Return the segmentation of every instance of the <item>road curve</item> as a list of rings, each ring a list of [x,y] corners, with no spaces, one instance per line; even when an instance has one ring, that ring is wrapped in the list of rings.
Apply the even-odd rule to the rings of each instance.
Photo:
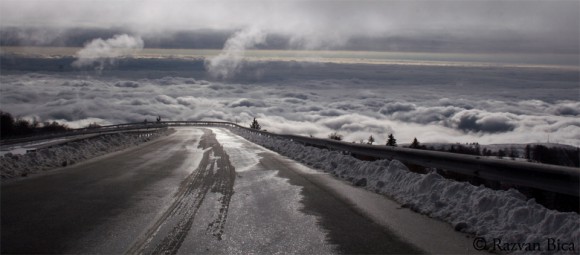
[[[312,170],[245,140],[223,129],[180,128],[173,134],[131,149],[111,154],[53,172],[3,184],[1,188],[1,253],[172,253],[379,253],[468,252],[468,239],[452,231],[450,227],[419,216],[400,216],[414,213],[392,208],[393,202],[384,197],[353,187]],[[408,223],[410,231],[401,231],[405,226],[380,217],[383,213],[404,222],[422,222],[451,237],[436,237],[431,239],[450,242],[442,249],[426,239],[424,233],[412,233],[426,230],[415,224]],[[373,211],[370,207],[382,208],[391,212]]]

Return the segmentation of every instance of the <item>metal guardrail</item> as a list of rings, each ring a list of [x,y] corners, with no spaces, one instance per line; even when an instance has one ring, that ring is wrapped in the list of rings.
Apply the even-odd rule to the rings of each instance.
[[[488,180],[505,182],[521,186],[574,196],[580,196],[580,168],[496,159],[470,155],[396,147],[364,145],[344,142],[328,139],[314,138],[295,135],[277,134],[247,128],[231,122],[209,121],[166,121],[157,123],[133,123],[105,126],[98,128],[92,128],[76,129],[58,137],[74,135],[141,129],[160,128],[170,126],[218,126],[236,128],[267,136],[287,139],[307,145],[315,146],[333,150],[349,152],[358,155],[382,159],[396,159],[403,162],[429,167],[443,169],[447,171],[469,176],[473,176]],[[11,139],[1,142],[5,144],[15,139]]]
[[[142,123],[132,123],[126,124],[104,126],[96,128],[88,128],[72,129],[68,131],[61,132],[50,134],[35,135],[26,137],[5,139],[0,141],[0,145],[9,145],[34,141],[66,137],[82,135],[95,134],[101,134],[111,132],[131,131],[138,130],[149,130],[167,127],[167,125],[159,124],[149,124],[145,125]]]
[[[349,152],[353,154],[383,159],[395,159],[407,163],[428,167],[437,168],[464,175],[477,177],[488,180],[504,182],[521,186],[574,196],[580,196],[580,168],[507,160],[489,158],[485,157],[444,152],[413,149],[407,148],[356,144],[327,139],[314,138],[294,135],[283,135],[251,130],[251,132],[261,133],[263,135],[288,139],[304,144],[336,150]],[[241,127],[246,130],[250,128]]]

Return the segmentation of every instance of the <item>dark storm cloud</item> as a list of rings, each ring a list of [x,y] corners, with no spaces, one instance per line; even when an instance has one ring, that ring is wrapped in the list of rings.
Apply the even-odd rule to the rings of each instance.
[[[490,133],[497,133],[511,131],[516,128],[516,121],[515,116],[509,114],[495,113],[488,113],[475,110],[467,110],[459,113],[452,117],[451,120],[456,127],[461,130],[468,131]]]
[[[281,95],[281,96],[286,97],[295,98],[305,100],[307,100],[309,97],[310,96],[304,93],[293,92],[289,92]]]
[[[563,102],[559,104],[551,107],[550,107],[553,114],[557,115],[572,116],[576,116],[580,115],[580,102]]]
[[[191,78],[171,77],[167,76],[165,77],[161,77],[163,78],[152,80],[157,84],[166,85],[171,86],[169,85],[188,84],[196,84],[197,82],[195,79]]]
[[[442,107],[438,106],[431,106],[429,107],[421,107],[415,110],[401,111],[394,112],[392,115],[392,118],[402,121],[418,123],[423,124],[443,124],[445,120],[447,120],[456,114],[465,109],[451,106]]]
[[[294,98],[286,98],[285,97],[284,102],[295,104],[302,104],[306,101],[300,99]]]
[[[131,88],[137,88],[139,87],[139,83],[132,81],[118,81],[120,82],[116,82],[114,86],[118,87]]]
[[[71,80],[69,81],[65,81],[62,85],[62,86],[77,87],[87,87],[92,85],[91,83],[84,81],[75,80]],[[115,85],[119,87],[123,87],[126,85]],[[116,84],[118,84],[122,83],[120,82]]]
[[[379,112],[383,114],[388,115],[397,112],[406,112],[411,111],[416,109],[416,108],[415,104],[406,103],[402,102],[395,102],[391,103],[385,104],[383,108],[381,108]]]

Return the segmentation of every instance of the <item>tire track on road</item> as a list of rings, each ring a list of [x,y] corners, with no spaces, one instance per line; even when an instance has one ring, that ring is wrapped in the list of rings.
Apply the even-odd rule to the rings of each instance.
[[[218,182],[213,187],[211,191],[215,193],[221,193],[222,195],[219,199],[220,205],[221,205],[216,219],[208,225],[207,231],[211,232],[218,240],[222,240],[222,236],[223,234],[230,202],[233,194],[233,185],[235,181],[236,175],[234,167],[232,166],[228,155],[223,151],[223,147],[220,146],[219,149],[222,156],[221,160],[216,161],[218,169],[216,174]]]
[[[164,254],[176,254],[192,227],[196,215],[204,202],[209,192],[221,194],[218,199],[219,207],[214,220],[210,220],[205,232],[212,235],[218,240],[222,240],[230,202],[233,194],[233,188],[236,176],[235,170],[223,148],[218,142],[211,130],[203,129],[204,134],[201,139],[198,147],[204,150],[203,156],[196,170],[191,173],[181,184],[173,202],[170,206],[151,227],[140,240],[135,243],[126,253],[131,254],[141,253]]]

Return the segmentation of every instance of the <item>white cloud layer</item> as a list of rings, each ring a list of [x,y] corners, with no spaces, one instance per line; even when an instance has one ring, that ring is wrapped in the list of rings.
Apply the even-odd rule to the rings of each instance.
[[[388,134],[393,133],[400,143],[410,143],[415,136],[422,142],[478,142],[483,144],[500,143],[556,142],[578,146],[580,142],[580,102],[578,98],[578,75],[573,71],[558,71],[550,69],[519,69],[459,68],[349,65],[273,63],[245,63],[240,74],[251,73],[254,69],[267,70],[263,79],[250,82],[243,77],[226,82],[210,81],[195,77],[185,77],[188,73],[160,72],[169,76],[158,78],[150,76],[151,71],[119,72],[103,76],[89,76],[83,72],[43,74],[35,73],[3,73],[0,79],[0,109],[24,117],[38,117],[44,120],[56,120],[68,122],[72,126],[81,126],[90,122],[115,123],[152,121],[159,115],[165,120],[222,120],[248,124],[256,116],[264,129],[277,133],[288,133],[324,137],[335,131],[342,133],[347,141],[359,141],[373,135],[379,144],[384,143]],[[514,75],[528,78],[513,79]],[[386,76],[375,76],[381,71]]]

